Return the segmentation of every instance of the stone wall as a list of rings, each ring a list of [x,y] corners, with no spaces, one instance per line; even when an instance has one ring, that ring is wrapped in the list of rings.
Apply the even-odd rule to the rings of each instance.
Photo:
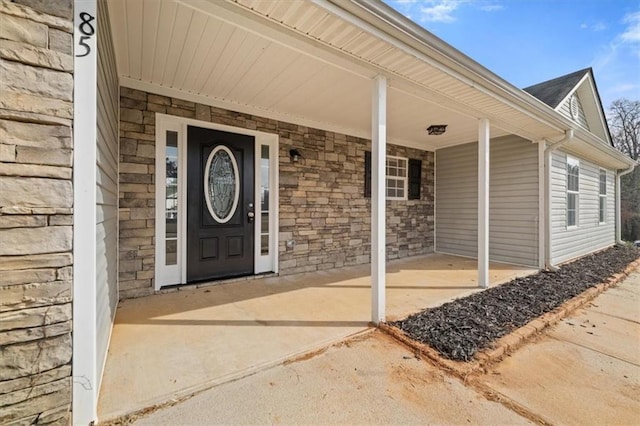
[[[156,103],[156,97],[122,87],[120,93],[119,218],[119,289],[120,299],[151,294],[153,290],[153,285],[155,258],[155,181],[155,108],[165,113],[167,108]]]
[[[370,149],[370,141],[363,139],[193,103],[121,87],[120,178],[120,297],[125,298],[153,293],[155,192],[154,180],[155,148],[155,112],[271,133],[279,134],[280,229],[279,264],[281,275],[335,268],[370,262],[370,199],[364,197],[364,152]],[[434,158],[431,152],[390,145],[388,154],[423,160],[421,200],[387,201],[387,252],[390,259],[433,252]],[[297,163],[290,162],[289,151],[292,147],[301,151],[304,159]],[[287,240],[295,241],[294,248],[287,248]]]
[[[365,151],[372,150],[370,141],[354,137],[280,122],[276,122],[280,143],[279,182],[280,186],[279,263],[281,275],[336,268],[370,262],[371,210],[370,198],[364,198],[365,168]],[[422,160],[422,179],[421,198],[417,200],[388,200],[386,204],[387,212],[387,259],[395,259],[433,252],[433,238],[434,164],[433,153],[389,144],[386,154]],[[291,163],[288,152],[291,148],[299,149],[304,159],[297,163]],[[294,240],[294,248],[287,248],[287,240]]]
[[[0,424],[66,424],[70,422],[71,384],[72,251],[72,152],[73,84],[72,1],[2,0],[0,4]]]

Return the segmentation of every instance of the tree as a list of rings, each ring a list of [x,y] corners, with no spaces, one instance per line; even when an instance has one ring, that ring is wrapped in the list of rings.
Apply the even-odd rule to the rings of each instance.
[[[608,116],[609,126],[614,144],[619,150],[625,153],[635,160],[640,159],[640,101],[631,101],[627,99],[619,99],[611,103],[609,118]]]
[[[640,159],[640,101],[631,101],[627,99],[618,99],[610,105],[608,120],[613,142],[615,147],[636,161]],[[640,166],[631,173],[621,177],[621,239],[631,241],[640,239]]]

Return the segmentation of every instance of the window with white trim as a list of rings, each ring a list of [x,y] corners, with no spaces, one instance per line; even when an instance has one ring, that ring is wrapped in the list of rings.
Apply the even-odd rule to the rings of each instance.
[[[386,156],[386,198],[392,200],[407,200],[407,193],[408,159],[403,157]]]
[[[606,216],[607,194],[607,174],[606,170],[600,168],[599,179],[599,223],[603,225],[606,221]]]
[[[567,169],[567,227],[574,227],[578,225],[579,203],[579,174],[580,167],[579,160],[567,156],[567,161],[566,165]]]
[[[402,157],[386,156],[385,169],[385,197],[389,200],[421,200],[422,174],[422,160],[418,159],[409,159]],[[364,160],[365,165],[364,186],[364,198],[371,198],[372,182],[371,151],[365,151]]]

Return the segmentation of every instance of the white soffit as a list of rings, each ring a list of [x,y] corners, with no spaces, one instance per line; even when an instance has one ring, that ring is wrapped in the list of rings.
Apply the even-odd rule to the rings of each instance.
[[[525,137],[550,137],[557,136],[558,129],[542,123],[516,105],[506,101],[497,99],[478,84],[461,75],[456,76],[435,59],[410,48],[387,35],[377,31],[367,23],[350,16],[339,8],[324,0],[315,0],[292,2],[281,0],[266,1],[262,0],[232,0],[256,13],[262,15],[318,42],[332,47],[376,68],[393,77],[394,75],[415,84],[429,97],[435,95],[440,106],[457,110],[477,118],[488,117],[495,125]]]
[[[514,110],[418,59],[401,51],[314,5],[304,1],[242,1],[249,9],[222,0],[204,1],[109,0],[118,67],[123,85],[240,111],[364,137],[370,137],[372,77],[382,69],[389,74],[389,142],[430,150],[477,140],[477,117],[488,116],[493,126],[492,137],[512,133],[524,136],[541,134],[541,125]],[[437,137],[425,135],[429,124],[448,124],[447,133]],[[280,20],[295,22],[295,26],[285,25]],[[310,38],[324,38],[321,42]]]

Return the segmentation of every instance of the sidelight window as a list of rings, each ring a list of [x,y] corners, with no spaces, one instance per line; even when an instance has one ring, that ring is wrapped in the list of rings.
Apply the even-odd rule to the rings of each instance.
[[[260,171],[261,175],[260,200],[260,216],[261,220],[260,235],[260,251],[261,255],[269,255],[269,243],[270,231],[269,226],[270,222],[269,199],[269,192],[270,182],[269,178],[270,172],[270,168],[269,145],[261,145]]]
[[[174,131],[166,131],[166,138],[165,158],[166,162],[165,199],[165,265],[177,265],[177,235],[178,213],[178,133]]]

